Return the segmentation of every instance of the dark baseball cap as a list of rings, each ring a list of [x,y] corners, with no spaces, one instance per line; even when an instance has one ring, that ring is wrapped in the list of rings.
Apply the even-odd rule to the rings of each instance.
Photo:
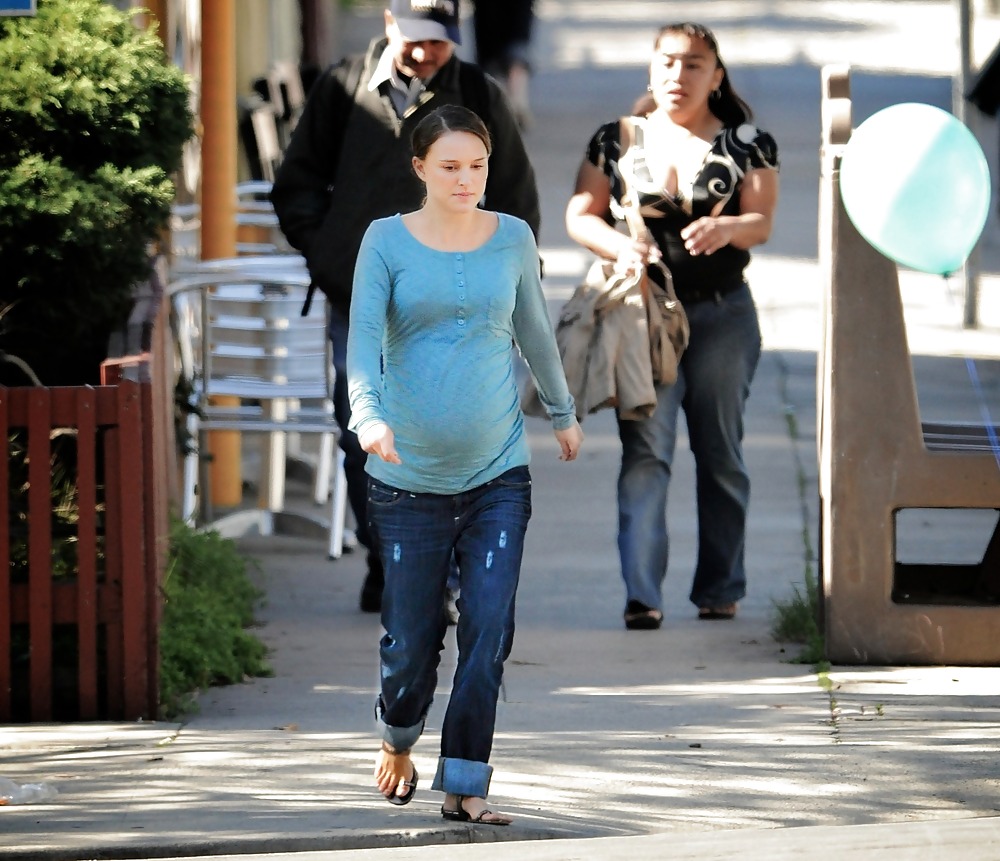
[[[446,40],[458,44],[462,43],[459,22],[459,0],[391,0],[390,11],[404,40],[412,42],[436,40]]]

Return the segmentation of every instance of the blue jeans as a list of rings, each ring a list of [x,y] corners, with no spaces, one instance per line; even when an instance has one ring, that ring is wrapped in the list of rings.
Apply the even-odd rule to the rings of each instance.
[[[382,608],[381,691],[375,709],[382,738],[397,749],[410,749],[420,736],[433,699],[446,626],[441,606],[453,554],[460,573],[459,619],[457,628],[458,662],[442,729],[441,756],[432,788],[453,794],[486,797],[493,769],[489,764],[503,666],[513,642],[515,601],[526,528],[531,514],[531,479],[527,466],[514,468],[480,487],[454,495],[410,493],[369,478],[368,507],[371,531],[383,562],[385,577]]]
[[[623,452],[618,484],[619,527],[618,544],[627,598],[658,609],[662,606],[662,585],[667,569],[669,546],[666,511],[677,432],[678,410],[684,408],[691,449],[695,459],[698,526],[698,556],[689,600],[699,607],[715,607],[740,600],[746,593],[744,550],[750,484],[742,453],[744,407],[761,352],[761,337],[756,309],[747,285],[716,300],[702,301],[685,306],[690,325],[690,344],[682,358],[676,384],[657,388],[657,406],[652,416],[638,421],[618,420]]]

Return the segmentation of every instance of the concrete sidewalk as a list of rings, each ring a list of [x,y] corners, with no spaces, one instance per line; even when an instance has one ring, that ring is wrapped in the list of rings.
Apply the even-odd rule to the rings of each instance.
[[[330,563],[319,541],[248,538],[240,546],[258,560],[266,599],[259,632],[271,648],[275,677],[204,692],[197,712],[181,723],[30,725],[0,727],[0,773],[20,783],[50,781],[61,793],[51,804],[0,809],[0,860],[170,857],[298,852],[301,861],[339,849],[337,857],[578,859],[845,857],[889,850],[894,858],[1000,858],[1000,668],[837,667],[822,678],[770,635],[775,602],[789,601],[816,551],[815,350],[819,337],[816,208],[819,64],[863,55],[872,65],[856,77],[857,119],[891,101],[948,99],[940,51],[927,51],[927,32],[945,32],[949,0],[824,3],[713,0],[670,4],[670,16],[714,24],[736,83],[782,149],[782,197],[774,239],[754,257],[752,280],[766,345],[746,416],[746,456],[755,486],[747,551],[750,591],[735,622],[698,622],[687,597],[696,548],[692,464],[681,439],[670,503],[672,545],[663,630],[625,632],[615,542],[615,479],[620,448],[610,413],[588,417],[582,459],[563,465],[546,423],[530,419],[535,495],[518,609],[518,630],[499,711],[491,801],[517,818],[510,829],[450,825],[440,818],[441,795],[429,791],[455,648],[451,633],[428,731],[414,752],[421,784],[412,805],[392,808],[373,788],[372,698],[377,685],[378,619],[356,610],[365,562],[358,553]],[[565,237],[561,215],[584,144],[597,124],[624,111],[645,85],[642,67],[664,6],[651,0],[541,0],[533,100],[537,122],[527,137],[543,195],[543,246],[553,315],[585,268],[587,258]],[[996,224],[984,238],[983,326],[975,333],[961,330],[961,303],[941,280],[904,272],[903,289],[923,417],[978,420],[984,406],[1000,412],[1000,313]],[[347,49],[376,32],[381,6],[343,14]],[[975,357],[982,389],[971,384],[965,358]]]

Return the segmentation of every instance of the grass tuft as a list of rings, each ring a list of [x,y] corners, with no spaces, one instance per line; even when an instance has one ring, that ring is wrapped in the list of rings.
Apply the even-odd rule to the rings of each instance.
[[[793,663],[820,665],[824,664],[824,640],[818,624],[819,613],[817,583],[810,564],[806,564],[804,576],[804,591],[798,587],[793,587],[791,598],[786,601],[774,601],[771,630],[771,634],[777,642],[802,644],[803,648],[799,655],[792,659]]]

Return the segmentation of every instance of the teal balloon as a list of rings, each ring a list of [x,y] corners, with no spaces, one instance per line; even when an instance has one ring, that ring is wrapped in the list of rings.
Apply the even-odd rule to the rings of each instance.
[[[845,209],[860,234],[879,251],[897,263],[920,271],[948,275],[961,268],[985,227],[990,207],[991,185],[988,165],[980,144],[966,126],[949,113],[924,103],[901,103],[879,111],[863,122],[853,133],[843,151],[840,172],[840,187]]]

